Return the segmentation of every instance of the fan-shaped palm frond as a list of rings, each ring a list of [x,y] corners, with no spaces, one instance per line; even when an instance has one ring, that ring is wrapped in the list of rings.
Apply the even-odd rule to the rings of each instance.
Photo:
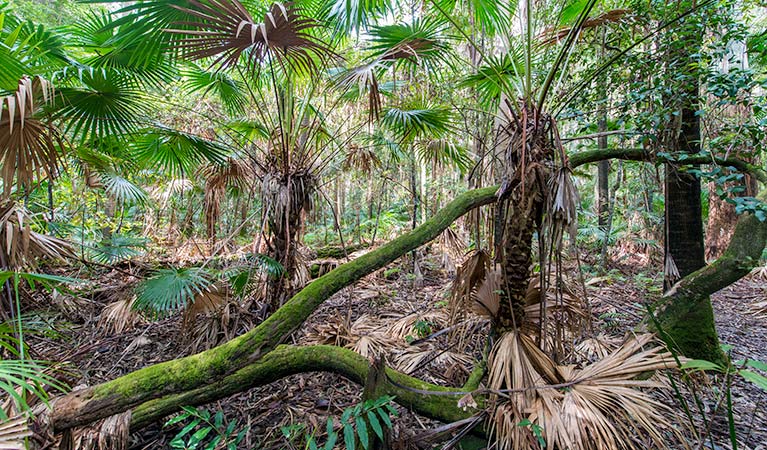
[[[373,62],[354,67],[347,70],[343,70],[336,74],[336,82],[339,88],[348,93],[353,90],[358,94],[364,92],[368,92],[369,112],[371,120],[378,119],[381,107],[381,93],[378,81],[378,72],[386,69],[388,65],[378,57]]]
[[[148,98],[131,77],[112,70],[88,70],[80,74],[79,79],[83,84],[73,87],[63,87],[59,89],[53,113],[53,118],[61,120],[66,124],[65,130],[80,138],[81,143],[91,139],[118,138],[136,130],[139,120],[150,108]]]
[[[135,20],[124,23],[120,26],[114,25],[113,16],[108,12],[103,10],[99,12],[94,11],[70,27],[70,45],[86,51],[89,55],[82,60],[86,68],[105,69],[116,72],[124,76],[129,77],[146,87],[160,84],[172,80],[175,70],[168,56],[158,43],[145,39],[143,35],[134,31],[141,26]]]
[[[234,115],[241,113],[244,109],[247,102],[247,97],[244,91],[244,86],[238,81],[221,71],[216,72],[208,70],[204,70],[196,66],[192,66],[182,72],[182,74],[185,78],[184,85],[189,92],[200,92],[204,95],[212,92],[219,98],[229,114]]]
[[[502,0],[436,0],[431,4],[426,6],[430,8],[437,8],[447,13],[451,13],[455,11],[465,11],[471,14],[476,28],[481,30],[491,36],[507,30],[512,27],[512,22],[518,2],[513,1],[509,2]]]
[[[476,73],[469,75],[463,79],[459,86],[471,87],[475,88],[481,99],[483,104],[497,106],[502,93],[507,91],[510,85],[516,93],[522,93],[522,81],[524,77],[524,65],[521,61],[522,56],[519,51],[515,51],[516,47],[510,47],[509,52],[501,56],[489,56],[482,65],[478,67]]]
[[[57,148],[63,146],[58,130],[48,121],[38,117],[42,104],[48,103],[54,94],[52,85],[46,80],[40,77],[31,78],[24,76],[19,82],[15,93],[0,98],[0,161],[2,161],[2,178],[5,196],[9,196],[15,180],[21,187],[28,187],[35,177],[40,178],[42,174],[51,179],[57,174],[58,153]]]
[[[133,150],[137,159],[150,167],[155,167],[165,171],[174,176],[181,176],[192,173],[201,163],[206,162],[221,164],[225,162],[229,150],[220,143],[214,142],[192,134],[159,126],[144,131],[133,141]]]
[[[376,19],[384,17],[388,12],[392,11],[393,4],[389,1],[383,0],[330,0],[330,5],[329,19],[333,21],[337,26],[339,30],[346,32],[358,32],[372,24]]]
[[[268,140],[271,136],[269,130],[259,122],[246,120],[238,120],[227,123],[227,128],[234,131],[236,135],[236,140],[246,145],[252,144],[254,141],[261,140]]]
[[[142,188],[129,180],[112,172],[101,173],[101,182],[106,192],[112,197],[120,203],[144,203],[147,199],[147,194]]]
[[[369,174],[373,169],[380,168],[382,164],[374,148],[370,147],[362,147],[352,144],[346,154],[342,166],[346,170],[353,168],[363,173]]]
[[[136,301],[132,304],[134,308],[154,317],[163,317],[175,311],[183,310],[194,301],[195,296],[212,288],[214,284],[214,278],[210,271],[195,267],[187,268],[169,268],[156,270],[150,277],[139,283],[136,289]]]
[[[472,161],[465,147],[456,144],[453,140],[445,139],[433,139],[417,147],[418,156],[422,162],[436,166],[448,166],[459,169],[462,174],[466,172],[471,165]]]
[[[223,67],[233,67],[243,55],[251,68],[255,68],[269,56],[291,67],[309,72],[316,67],[314,58],[326,59],[334,54],[326,44],[311,35],[310,31],[318,25],[314,20],[303,16],[295,4],[274,3],[265,15],[262,22],[256,22],[246,8],[238,0],[210,0],[206,3],[189,0],[191,7],[175,7],[195,18],[191,21],[178,24],[192,29],[170,29],[169,32],[185,36],[178,42],[178,47],[186,57],[193,59],[214,58],[214,64],[219,64]]]
[[[387,110],[381,120],[382,124],[392,131],[404,141],[410,141],[418,137],[425,138],[438,138],[442,137],[452,129],[452,114],[448,107],[423,105],[410,109],[391,108]]]
[[[141,255],[146,248],[147,239],[114,234],[110,240],[92,249],[93,257],[94,260],[103,264],[114,264]]]
[[[374,56],[384,61],[392,61],[413,67],[420,66],[427,68],[435,68],[434,63],[452,59],[452,54],[444,36],[445,26],[442,22],[432,19],[418,19],[410,23],[371,27],[369,31],[371,38],[370,49],[374,52]]]

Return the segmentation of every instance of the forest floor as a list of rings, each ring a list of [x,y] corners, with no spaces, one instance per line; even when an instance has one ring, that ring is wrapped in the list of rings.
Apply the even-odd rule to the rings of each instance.
[[[437,331],[447,323],[446,299],[451,277],[440,265],[440,256],[424,258],[418,276],[412,276],[412,264],[401,260],[386,270],[381,270],[333,296],[318,309],[293,337],[293,343],[326,343],[344,345],[366,355],[384,352],[390,365],[431,382],[453,386],[462,386],[475,359],[481,354],[483,323],[464,331],[465,344],[463,353],[450,345],[448,334],[412,346],[408,343]],[[102,316],[106,303],[128,297],[132,280],[120,272],[99,275],[102,289],[89,299],[56,299],[46,321],[57,324],[55,333],[32,334],[29,339],[36,358],[71,362],[71,386],[97,384],[151,364],[187,355],[195,351],[178,316],[150,323],[140,322],[119,334],[107,329]],[[240,448],[290,448],[280,427],[291,426],[293,431],[323,429],[328,416],[339,417],[343,409],[359,402],[361,387],[333,374],[314,373],[293,376],[266,386],[255,388],[205,407],[211,411],[222,410],[228,419],[249,430]],[[646,313],[645,305],[660,296],[660,271],[651,264],[629,258],[611,265],[609,272],[585,277],[595,331],[621,338],[631,331]],[[749,358],[767,362],[767,317],[754,315],[750,305],[764,299],[767,282],[761,274],[754,274],[713,296],[718,328],[722,342],[731,346],[734,359]],[[767,394],[739,377],[733,381],[733,408],[740,449],[767,450]],[[718,385],[700,378],[695,385],[710,424],[710,437],[701,445],[685,427],[691,448],[732,449],[729,438],[726,408],[718,405]],[[429,429],[439,425],[399,407],[400,417],[394,424],[395,448],[429,448]],[[130,449],[165,449],[181,425],[163,427],[160,422],[132,435]],[[656,397],[673,408],[684,426],[684,413],[672,392],[660,392]],[[241,333],[256,320],[249,318],[231,326]],[[706,429],[696,414],[696,429]],[[684,395],[691,402],[690,392]]]

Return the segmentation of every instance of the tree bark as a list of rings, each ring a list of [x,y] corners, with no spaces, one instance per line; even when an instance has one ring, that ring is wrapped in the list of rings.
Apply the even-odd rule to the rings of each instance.
[[[662,336],[666,342],[686,356],[693,358],[720,361],[725,358],[720,349],[713,320],[713,310],[708,296],[737,281],[751,271],[757,265],[767,242],[767,223],[761,222],[751,214],[740,215],[731,240],[723,255],[710,264],[690,274],[671,287],[665,294],[657,308],[655,314],[662,331]]]
[[[435,238],[455,220],[472,209],[495,201],[497,186],[467,192],[457,197],[437,214],[416,229],[371,252],[343,265],[312,282],[294,296],[266,320],[247,333],[212,349],[190,356],[146,367],[116,379],[91,387],[75,391],[55,401],[51,422],[54,428],[60,430],[81,425],[128,410],[151,400],[196,389],[220,380],[261,359],[292,334],[309,316],[320,305],[334,293]]]

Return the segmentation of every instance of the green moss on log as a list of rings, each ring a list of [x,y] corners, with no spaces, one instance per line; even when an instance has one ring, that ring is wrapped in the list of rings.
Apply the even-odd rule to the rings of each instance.
[[[208,384],[180,394],[171,395],[144,403],[133,410],[130,428],[134,430],[143,427],[179,410],[180,406],[189,405],[193,406],[205,404],[257,386],[261,386],[294,374],[319,371],[336,373],[358,384],[365,383],[370,367],[366,359],[353,351],[339,347],[322,345],[301,347],[281,345],[262,358],[215,383]],[[397,402],[427,417],[448,422],[468,417],[477,411],[464,411],[457,407],[457,401],[462,395],[426,395],[414,392],[409,389],[440,393],[450,392],[452,389],[430,384],[387,368],[387,374],[397,385],[386,383],[378,388],[381,394],[394,395]]]
[[[84,424],[125,411],[150,400],[194,389],[219,380],[259,360],[290,336],[320,304],[336,292],[435,238],[455,220],[470,210],[494,202],[497,186],[469,191],[458,196],[435,215],[417,228],[370,252],[337,268],[312,282],[294,296],[266,320],[247,333],[210,350],[186,357],[146,367],[111,381],[89,388],[77,391],[56,400],[51,420],[54,429],[60,430]]]

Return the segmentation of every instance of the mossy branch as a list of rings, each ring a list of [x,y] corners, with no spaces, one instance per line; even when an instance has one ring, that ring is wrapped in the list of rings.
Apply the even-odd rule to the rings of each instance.
[[[601,149],[579,152],[569,155],[569,163],[571,168],[575,168],[586,164],[612,159],[617,159],[635,161],[643,161],[655,164],[662,164],[668,162],[667,159],[660,157],[653,153],[640,148],[619,148],[617,149]],[[767,184],[767,173],[760,167],[736,158],[724,158],[702,155],[696,155],[673,163],[677,166],[714,164],[725,167],[733,167],[742,172],[751,174],[758,180],[763,183]]]
[[[180,406],[189,405],[193,406],[205,404],[251,388],[264,385],[294,374],[320,371],[338,374],[362,386],[366,381],[370,367],[368,360],[353,351],[340,347],[323,345],[303,346],[280,345],[262,358],[215,383],[208,384],[180,394],[171,395],[144,403],[133,410],[131,421],[131,430],[143,427],[179,410]],[[389,368],[385,368],[388,378],[394,380],[397,384],[387,383],[378,387],[380,395],[393,395],[398,403],[428,417],[447,422],[458,420],[471,416],[473,411],[464,411],[456,405],[462,395],[423,395],[407,389],[445,393],[457,390],[427,383]]]
[[[420,226],[373,251],[342,265],[310,283],[261,324],[243,335],[207,351],[186,357],[149,366],[99,385],[75,391],[55,401],[51,422],[56,431],[84,424],[125,411],[148,401],[188,391],[216,382],[259,360],[290,336],[318,306],[336,292],[435,238],[458,218],[474,208],[494,202],[497,186],[469,191],[460,195]]]

